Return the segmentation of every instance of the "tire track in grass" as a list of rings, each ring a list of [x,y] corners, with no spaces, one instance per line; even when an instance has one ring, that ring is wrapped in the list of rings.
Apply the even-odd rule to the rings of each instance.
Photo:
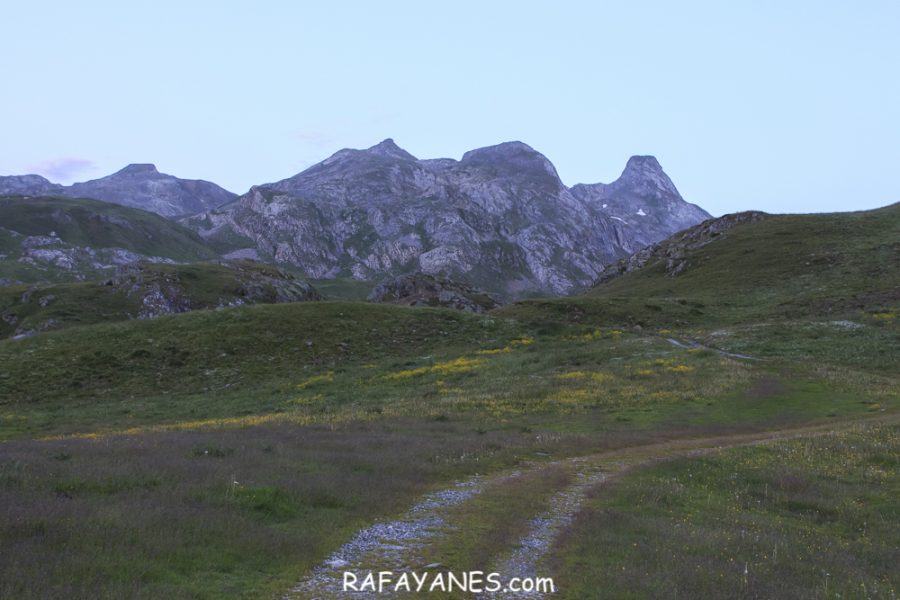
[[[887,423],[899,421],[897,413],[878,418],[865,418],[845,421],[829,425],[810,426],[796,429],[702,439],[667,442],[585,457],[577,457],[566,461],[576,468],[576,482],[556,494],[550,501],[550,510],[531,520],[531,529],[508,554],[496,562],[490,570],[501,574],[502,579],[548,577],[548,571],[541,572],[542,562],[557,538],[574,520],[591,490],[611,479],[621,476],[633,468],[678,457],[699,457],[730,448],[758,445],[807,436],[821,435],[869,421]],[[538,591],[518,592],[502,591],[482,594],[477,597],[486,600],[527,599],[540,599],[552,596]],[[616,459],[601,468],[599,458]]]
[[[493,482],[518,476],[520,471],[514,471],[490,478],[478,476],[456,483],[451,487],[427,494],[397,520],[376,523],[360,531],[302,580],[285,596],[285,600],[302,598],[331,599],[338,600],[346,598],[360,599],[378,597],[367,592],[343,591],[344,572],[354,573],[360,582],[371,572],[381,570],[398,572],[418,568],[427,568],[422,563],[421,550],[436,536],[441,534],[448,526],[445,516],[448,510],[469,500],[482,492],[487,482]]]
[[[488,571],[499,573],[503,581],[507,582],[512,578],[535,578],[545,576],[540,573],[539,564],[550,549],[555,539],[574,519],[586,498],[589,490],[602,482],[608,477],[608,473],[593,461],[583,457],[564,461],[575,468],[575,482],[551,496],[549,509],[531,520],[529,531],[509,554],[494,564]],[[540,592],[516,592],[500,591],[491,593],[487,592],[476,597],[492,600],[523,597],[532,598],[544,598]]]
[[[497,572],[505,582],[514,577],[527,578],[547,576],[540,572],[543,559],[560,533],[571,524],[592,489],[634,467],[682,456],[699,456],[727,448],[758,444],[827,432],[869,421],[891,422],[900,420],[897,414],[792,429],[691,439],[678,439],[534,465],[526,471],[519,469],[488,477],[476,476],[425,496],[398,519],[376,523],[362,530],[313,570],[284,596],[284,600],[310,599],[329,600],[384,598],[390,595],[343,590],[343,572],[355,573],[359,582],[371,572],[382,570],[398,572],[409,571],[446,570],[443,565],[425,564],[426,549],[440,537],[452,531],[454,525],[447,518],[451,509],[463,505],[478,495],[489,485],[516,478],[533,470],[559,466],[574,470],[575,482],[558,491],[550,498],[548,510],[530,520],[528,532],[511,550],[496,557],[487,572]],[[537,592],[504,592],[480,595],[485,600],[504,600],[510,598],[544,598]]]

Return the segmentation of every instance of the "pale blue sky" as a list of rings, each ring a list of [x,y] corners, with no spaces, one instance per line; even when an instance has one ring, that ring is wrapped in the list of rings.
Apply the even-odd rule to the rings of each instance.
[[[417,157],[459,157],[468,149],[516,139],[526,142],[553,161],[566,184],[612,181],[632,154],[655,154],[685,197],[715,214],[753,208],[776,212],[808,212],[868,208],[900,201],[900,1],[612,2],[392,2],[209,1],[4,2],[0,57],[2,133],[0,174],[39,172],[64,183],[103,176],[131,162],[155,162],[161,170],[181,177],[210,179],[240,194],[253,185],[287,177],[343,147],[368,147],[389,136]]]

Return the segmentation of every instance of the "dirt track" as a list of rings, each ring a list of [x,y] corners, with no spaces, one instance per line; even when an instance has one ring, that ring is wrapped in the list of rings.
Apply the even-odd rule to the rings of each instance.
[[[722,436],[680,439],[581,456],[552,462],[527,465],[487,477],[476,477],[428,494],[396,520],[376,523],[362,530],[298,583],[284,599],[336,599],[382,598],[388,595],[343,591],[343,572],[349,571],[358,575],[360,581],[371,571],[416,571],[441,570],[443,566],[428,563],[429,545],[455,527],[447,517],[452,508],[462,507],[492,484],[515,479],[535,470],[562,467],[573,472],[572,483],[553,494],[548,511],[530,519],[527,535],[506,551],[498,555],[484,568],[485,572],[499,572],[505,577],[539,577],[538,566],[556,538],[574,519],[591,489],[617,478],[629,470],[659,461],[707,454],[725,449],[826,433],[869,422],[900,422],[900,414],[880,415],[792,429]],[[494,593],[483,598],[542,598],[540,594]]]

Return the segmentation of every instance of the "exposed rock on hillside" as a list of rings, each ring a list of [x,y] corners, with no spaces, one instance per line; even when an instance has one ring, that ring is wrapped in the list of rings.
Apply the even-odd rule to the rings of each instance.
[[[95,279],[117,266],[140,260],[158,263],[188,262],[216,258],[216,253],[194,232],[158,215],[101,201],[52,197],[0,196],[0,275],[9,274],[10,279],[22,281],[58,281]]]
[[[250,304],[298,302],[320,300],[321,296],[311,285],[274,266],[248,261],[222,261],[215,263],[198,263],[187,265],[158,264],[143,262],[125,265],[118,268],[113,276],[101,281],[53,284],[16,285],[0,289],[0,337],[23,337],[49,330],[78,325],[133,319],[144,319],[201,309],[213,309]]]
[[[140,309],[135,316],[142,319],[206,308],[217,308],[259,303],[280,303],[321,300],[321,295],[309,284],[279,269],[246,261],[224,261],[217,263],[230,270],[232,279],[226,287],[233,288],[228,292],[220,289],[214,301],[207,293],[197,293],[195,278],[184,279],[185,271],[177,268],[162,269],[146,263],[137,263],[120,267],[114,276],[105,283],[130,298],[139,300]]]
[[[665,273],[673,278],[688,268],[687,252],[696,249],[723,237],[728,230],[740,224],[762,220],[768,217],[766,213],[755,211],[747,211],[707,220],[671,238],[649,246],[627,257],[606,266],[595,282],[594,286],[602,285],[625,274],[659,261],[665,261]]]
[[[369,302],[389,303],[416,306],[446,307],[478,313],[483,313],[500,306],[499,300],[487,293],[460,282],[453,281],[447,278],[417,272],[413,274],[398,276],[382,283],[375,287],[368,297]]]
[[[79,246],[68,243],[55,236],[31,236],[21,238],[21,252],[17,260],[22,265],[47,272],[54,271],[70,274],[73,279],[84,280],[89,274],[142,260],[153,263],[175,263],[170,259],[161,257],[142,255],[123,248],[95,248],[88,246]]]

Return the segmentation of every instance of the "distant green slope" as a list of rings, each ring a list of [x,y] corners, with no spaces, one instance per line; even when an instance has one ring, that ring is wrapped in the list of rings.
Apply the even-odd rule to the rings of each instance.
[[[137,253],[179,260],[201,260],[215,257],[214,253],[196,233],[154,213],[95,200],[45,197],[37,198],[14,197],[0,197],[0,223],[4,228],[29,236],[47,236],[52,230],[62,240],[71,244],[83,246],[123,248]]]
[[[522,302],[499,311],[501,315],[533,320],[550,318],[570,321],[628,325],[657,326],[723,325],[775,319],[792,319],[819,316],[839,317],[866,311],[888,310],[900,305],[900,203],[866,212],[802,215],[772,215],[760,221],[739,224],[696,248],[683,249],[685,232],[664,241],[645,266],[599,286],[584,296]],[[686,262],[682,271],[676,275],[667,274],[667,265],[672,258]]]
[[[289,302],[321,299],[316,290],[303,281],[273,266],[251,261],[224,261],[217,263],[199,263],[180,265],[142,263],[118,270],[107,279],[98,281],[32,285],[24,284],[0,287],[0,338],[66,328],[73,326],[151,317],[195,310],[247,304]]]
[[[0,196],[0,278],[23,281],[80,279],[94,274],[115,259],[113,248],[145,256],[188,262],[212,259],[217,255],[197,234],[178,224],[153,213],[95,200],[40,197]]]

